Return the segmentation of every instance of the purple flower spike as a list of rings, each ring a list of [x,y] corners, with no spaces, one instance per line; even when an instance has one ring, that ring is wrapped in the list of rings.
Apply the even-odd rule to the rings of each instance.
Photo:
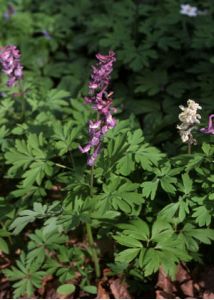
[[[14,46],[8,46],[0,48],[0,63],[2,66],[3,71],[9,78],[7,82],[8,87],[13,87],[16,82],[16,81],[21,79],[23,75],[23,71],[22,70],[23,68],[21,64],[20,63],[20,53],[18,49]]]
[[[99,120],[95,121],[89,120],[89,134],[90,138],[89,142],[86,146],[82,148],[81,145],[79,148],[82,153],[89,153],[87,163],[90,167],[94,165],[101,148],[101,141],[103,136],[109,129],[113,128],[116,124],[116,120],[112,116],[112,112],[116,112],[116,109],[112,107],[112,98],[113,92],[108,93],[107,91],[110,81],[110,76],[113,69],[113,64],[116,60],[115,53],[111,50],[108,55],[97,54],[96,57],[98,61],[96,65],[92,67],[91,81],[89,83],[89,93],[88,97],[85,97],[85,103],[91,104],[93,110],[97,111],[99,116]]]
[[[206,128],[201,128],[200,131],[205,134],[209,134],[214,135],[214,123],[213,125],[214,114],[213,114],[209,116],[208,127]]]
[[[4,13],[3,15],[4,19],[8,21],[9,20],[10,20],[12,16],[16,14],[16,11],[13,5],[12,4],[8,4],[7,9]]]

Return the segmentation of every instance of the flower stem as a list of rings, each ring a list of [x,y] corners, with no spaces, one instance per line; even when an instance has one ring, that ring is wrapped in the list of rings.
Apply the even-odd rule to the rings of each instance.
[[[188,142],[188,154],[191,154],[191,142]]]
[[[69,155],[73,169],[75,169],[76,168],[75,163],[72,152],[70,149],[69,154]]]
[[[86,223],[86,229],[88,241],[91,248],[91,251],[92,259],[94,263],[96,278],[99,278],[100,276],[100,269],[98,257],[96,249],[94,245],[94,241],[92,231],[92,229],[89,223]]]
[[[90,224],[88,223],[86,223],[86,230],[88,242],[90,246],[91,250],[91,254],[95,269],[96,278],[99,278],[101,274],[100,273],[100,268],[99,261],[96,248],[93,237],[92,229]],[[93,195],[93,172],[94,168],[92,165],[90,176],[90,192],[91,198]]]
[[[93,196],[93,190],[94,176],[93,177],[94,166],[91,167],[90,178],[90,195]]]
[[[21,82],[21,80],[18,81],[20,96],[21,94],[21,119],[24,120],[25,118],[25,92],[23,86]]]

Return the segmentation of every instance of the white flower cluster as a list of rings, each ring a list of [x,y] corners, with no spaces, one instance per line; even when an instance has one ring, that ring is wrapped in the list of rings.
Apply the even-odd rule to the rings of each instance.
[[[207,15],[208,13],[207,9],[202,11],[197,8],[197,7],[189,5],[190,4],[182,4],[180,7],[180,13],[184,15],[186,15],[190,17],[195,17],[199,15]]]
[[[198,15],[198,8],[190,5],[188,4],[182,4],[180,8],[180,13],[184,15],[191,16],[189,17],[194,17]]]
[[[181,138],[182,142],[186,143],[195,144],[196,144],[196,140],[194,139],[193,138],[191,131],[196,127],[195,125],[199,124],[201,116],[197,112],[198,109],[202,109],[202,108],[199,104],[194,101],[189,99],[187,102],[187,107],[182,106],[182,105],[178,107],[183,111],[179,114],[179,119],[181,122],[181,124],[176,126],[178,128]]]

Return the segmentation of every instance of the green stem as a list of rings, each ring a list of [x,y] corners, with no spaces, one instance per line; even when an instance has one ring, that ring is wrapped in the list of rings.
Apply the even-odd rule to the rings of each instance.
[[[97,252],[95,247],[94,242],[92,231],[92,229],[90,225],[91,224],[86,223],[86,229],[88,241],[91,248],[91,251],[92,259],[94,263],[96,278],[99,278],[100,276],[100,269],[98,257]]]
[[[191,154],[191,144],[192,143],[188,142],[188,154]]]
[[[86,223],[86,230],[88,242],[91,249],[91,254],[95,269],[96,278],[99,278],[101,274],[100,269],[99,261],[98,257],[97,252],[94,241],[93,236],[91,225],[88,223]],[[94,167],[91,168],[90,179],[90,192],[91,198],[93,195],[93,181],[94,181],[93,177],[93,173]]]
[[[93,190],[94,178],[93,174],[94,168],[94,166],[91,167],[90,178],[90,195],[93,196]]]
[[[75,163],[71,150],[69,151],[69,155],[73,169],[75,169],[76,168]]]
[[[26,109],[25,104],[26,104],[25,101],[25,92],[23,86],[21,82],[21,80],[18,81],[20,96],[21,94],[21,119],[24,120],[25,118],[25,107]]]

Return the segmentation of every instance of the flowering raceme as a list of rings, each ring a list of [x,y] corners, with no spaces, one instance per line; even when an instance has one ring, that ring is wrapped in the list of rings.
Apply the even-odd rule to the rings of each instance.
[[[10,87],[14,86],[17,80],[21,79],[23,75],[23,71],[22,70],[23,68],[20,62],[20,53],[18,49],[15,46],[11,45],[12,46],[8,46],[0,48],[0,62],[2,66],[3,71],[9,78],[7,82],[7,85]]]
[[[182,105],[178,107],[183,111],[179,114],[179,119],[181,122],[181,124],[176,126],[178,127],[182,142],[187,143],[194,144],[197,142],[196,141],[193,137],[191,132],[196,126],[196,125],[200,123],[200,120],[201,116],[197,112],[198,109],[202,109],[200,105],[194,101],[189,99],[187,102],[187,107],[182,106]]]
[[[9,20],[10,20],[12,16],[16,14],[16,11],[13,5],[9,3],[7,7],[7,9],[4,13],[3,15],[4,19],[8,21]]]
[[[183,16],[184,15],[191,17],[195,17],[199,15],[207,15],[208,13],[207,9],[202,11],[197,8],[197,7],[189,5],[190,4],[181,4],[180,8],[180,12]]]
[[[114,51],[110,51],[108,55],[97,54],[96,57],[98,61],[96,65],[92,67],[91,81],[89,83],[89,96],[85,98],[85,102],[92,105],[93,110],[97,111],[98,115],[98,120],[94,121],[90,120],[89,123],[89,135],[90,139],[88,144],[84,147],[78,147],[82,153],[88,153],[88,158],[87,163],[89,166],[93,166],[100,151],[101,147],[101,143],[102,137],[108,130],[112,128],[117,124],[111,113],[116,111],[116,109],[112,107],[112,99],[111,97],[113,93],[108,93],[107,91],[110,81],[110,76],[113,69],[113,64],[116,59]]]
[[[191,16],[189,17],[194,17],[198,15],[198,8],[190,5],[188,4],[182,4],[180,9],[180,13],[184,15]]]

